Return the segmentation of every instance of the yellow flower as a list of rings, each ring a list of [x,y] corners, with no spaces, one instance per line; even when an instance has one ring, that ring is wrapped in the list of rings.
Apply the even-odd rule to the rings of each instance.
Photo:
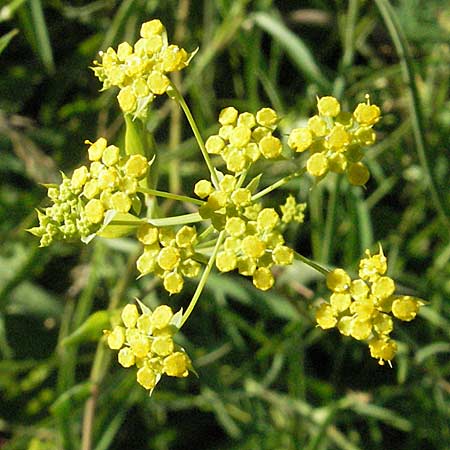
[[[90,223],[97,224],[103,221],[105,209],[100,199],[91,199],[86,205],[84,209],[85,213],[87,219]]]
[[[394,319],[409,321],[414,319],[419,309],[425,303],[416,297],[394,295],[395,289],[395,281],[386,275],[387,267],[387,260],[380,245],[378,253],[373,255],[366,249],[366,256],[359,262],[359,273],[360,279],[352,280],[343,269],[338,268],[327,274],[327,286],[333,292],[330,298],[330,303],[324,303],[316,310],[316,319],[319,326],[324,329],[337,327],[341,334],[352,337],[358,340],[368,340],[371,356],[379,360],[379,364],[383,365],[385,360],[389,362],[394,358],[397,348],[396,342],[388,338],[394,327]]]
[[[179,377],[185,377],[188,375],[188,371],[191,364],[188,356],[183,352],[176,352],[164,359],[163,367],[164,373],[170,376]]]
[[[288,145],[297,152],[302,152],[308,149],[311,145],[313,141],[313,137],[311,131],[307,128],[296,128],[291,131],[288,140]]]
[[[362,125],[371,126],[375,124],[379,121],[381,114],[380,108],[377,106],[364,103],[360,103],[356,108],[353,114],[358,123]]]
[[[139,369],[137,373],[137,379],[138,383],[142,385],[145,389],[151,390],[152,389],[156,386],[156,382],[157,380],[155,372],[153,370],[146,366],[144,366]]]
[[[335,117],[339,114],[340,110],[340,105],[337,99],[331,96],[327,96],[319,99],[317,105],[319,113],[322,116],[331,117]]]
[[[120,349],[123,345],[125,341],[125,330],[124,328],[120,326],[116,326],[112,331],[108,333],[107,340],[107,341],[109,348],[116,350]]]
[[[162,329],[168,326],[173,316],[173,311],[169,306],[165,305],[161,305],[156,308],[153,312],[151,317],[151,321],[153,328],[158,329]]]

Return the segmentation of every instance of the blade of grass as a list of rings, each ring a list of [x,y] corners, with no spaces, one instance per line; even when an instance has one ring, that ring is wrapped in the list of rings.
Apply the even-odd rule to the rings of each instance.
[[[437,182],[434,178],[430,166],[430,162],[426,150],[426,145],[422,107],[420,102],[416,80],[415,68],[412,59],[409,46],[395,11],[388,0],[374,0],[389,32],[399,57],[402,70],[403,77],[408,93],[409,108],[412,120],[413,133],[419,160],[428,183],[432,200],[442,223],[447,237],[450,237],[450,221],[445,207],[444,190],[439,190]]]
[[[273,37],[283,47],[299,70],[304,75],[306,79],[317,84],[322,90],[327,91],[331,88],[331,84],[322,73],[322,71],[316,62],[310,50],[300,37],[288,29],[284,23],[280,19],[276,17],[274,13],[259,12],[252,15],[251,18],[257,25]]]
[[[52,49],[48,31],[43,11],[41,0],[29,0],[33,30],[34,35],[35,33],[36,46],[36,50],[43,64],[49,73],[53,73],[55,69]]]
[[[19,31],[18,29],[14,29],[9,32],[3,35],[0,39],[0,56],[4,50],[8,45],[12,39]]]
[[[136,0],[125,0],[121,2],[121,3],[116,14],[115,15],[113,20],[107,31],[104,39],[101,46],[101,49],[105,49],[112,45],[116,38],[122,26],[129,16],[132,10],[132,8]]]
[[[362,255],[366,249],[370,248],[373,243],[373,229],[371,220],[370,215],[370,211],[368,207],[367,203],[362,196],[361,189],[353,188],[352,191],[352,196],[355,201],[355,205],[358,221],[359,243],[360,243],[359,254]]]
[[[343,56],[340,62],[339,75],[334,81],[333,90],[333,95],[340,100],[344,92],[346,84],[346,75],[354,60],[354,40],[356,23],[359,11],[358,4],[358,0],[350,0],[348,6],[345,25],[344,43],[343,41],[344,51]],[[333,238],[336,234],[336,213],[340,187],[341,177],[336,176],[333,181],[328,202],[327,212],[325,224],[324,233],[321,249],[321,262],[328,263],[332,257],[332,251],[334,240]]]
[[[59,338],[60,343],[72,331],[77,329],[90,313],[95,294],[100,280],[99,273],[99,269],[104,265],[105,251],[101,241],[97,241],[94,247],[92,258],[91,268],[86,285],[73,312],[69,310],[67,315],[68,323],[61,327],[61,332]],[[61,395],[75,385],[75,374],[77,363],[78,345],[75,344],[69,348],[65,347],[59,347],[60,364],[57,384],[58,394]],[[64,448],[68,450],[79,448],[79,443],[74,435],[71,420],[73,412],[70,407],[70,404],[66,404],[65,407],[58,411],[57,419],[64,441]]]
[[[111,358],[111,352],[108,351],[103,341],[99,340],[92,365],[89,379],[92,386],[89,397],[85,404],[83,418],[82,435],[81,450],[91,450],[92,446],[92,434],[94,426],[95,414],[100,393],[101,384],[106,374],[110,364]],[[125,273],[117,282],[112,292],[108,308],[110,312],[117,308],[126,291],[135,271],[135,265],[137,257],[136,252],[129,256]],[[107,440],[112,433],[117,432],[118,427],[108,427],[109,432],[104,434],[104,439]],[[120,426],[121,420],[117,418],[118,422],[117,426]]]

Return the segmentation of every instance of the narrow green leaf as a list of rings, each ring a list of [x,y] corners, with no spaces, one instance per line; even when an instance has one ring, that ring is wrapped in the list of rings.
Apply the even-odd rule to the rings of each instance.
[[[252,15],[251,17],[255,23],[274,38],[286,51],[294,63],[309,81],[316,83],[325,92],[329,92],[331,88],[331,83],[326,79],[308,47],[301,38],[287,28],[283,22],[272,14],[264,12],[259,12]]]
[[[427,154],[424,125],[423,113],[418,91],[415,69],[412,56],[404,33],[394,9],[388,0],[374,0],[389,32],[399,57],[405,86],[408,91],[409,109],[411,114],[413,134],[419,159],[426,178],[431,195],[431,199],[440,217],[446,235],[450,237],[450,220],[446,206],[445,195],[446,189],[440,189],[431,169],[431,155]]]
[[[0,38],[0,55],[8,45],[12,39],[19,31],[18,29],[14,29],[4,35]]]
[[[53,415],[58,416],[67,408],[73,408],[73,403],[81,404],[90,394],[92,385],[92,382],[84,382],[79,384],[75,385],[60,395],[50,407],[50,411],[51,411]]]
[[[365,403],[361,402],[357,402],[351,407],[354,411],[363,416],[370,417],[374,418],[386,423],[394,428],[407,432],[411,431],[412,427],[411,422],[388,409],[374,404]]]
[[[63,339],[60,344],[64,346],[68,345],[79,344],[86,342],[99,340],[102,335],[102,331],[106,328],[110,327],[110,312],[105,310],[97,311],[91,315],[71,334]]]
[[[437,353],[450,353],[450,343],[444,342],[435,342],[421,349],[416,352],[415,359],[418,364],[422,364],[425,360],[431,356],[435,355]]]
[[[54,64],[53,54],[48,31],[43,11],[41,0],[29,0],[29,3],[31,11],[31,17],[36,44],[36,50],[43,64],[49,73],[53,73],[55,69]]]
[[[116,39],[119,32],[123,25],[130,15],[132,11],[132,8],[136,0],[125,0],[121,2],[120,1],[120,5],[114,18],[106,33],[104,40],[101,46],[103,50],[112,45]]]

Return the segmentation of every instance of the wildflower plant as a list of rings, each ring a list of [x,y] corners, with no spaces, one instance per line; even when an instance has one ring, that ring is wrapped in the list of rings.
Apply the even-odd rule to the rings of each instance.
[[[157,18],[141,25],[139,40],[133,45],[125,42],[100,54],[100,60],[93,63],[93,72],[102,84],[102,90],[119,89],[117,99],[126,123],[125,144],[120,147],[108,143],[104,136],[86,142],[89,165],[75,169],[70,178],[63,173],[60,185],[45,185],[52,205],[38,211],[39,225],[29,231],[39,237],[42,248],[56,241],[80,240],[86,243],[98,237],[112,239],[123,236],[133,236],[142,248],[136,264],[140,276],[160,278],[167,297],[153,312],[143,302],[125,304],[118,321],[111,312],[110,328],[104,331],[105,340],[110,349],[118,351],[118,363],[126,368],[136,367],[136,381],[151,393],[162,376],[185,377],[194,370],[190,357],[176,341],[178,332],[189,319],[203,291],[212,270],[224,273],[232,272],[250,278],[255,288],[264,291],[271,289],[276,282],[275,267],[289,266],[298,259],[323,275],[331,294],[316,309],[317,326],[323,329],[337,328],[342,335],[367,342],[371,356],[382,364],[393,360],[398,346],[390,336],[396,321],[412,321],[424,302],[416,297],[395,294],[395,281],[387,275],[387,260],[381,247],[373,256],[368,249],[359,266],[359,278],[354,279],[342,268],[326,268],[295,251],[285,232],[290,223],[304,224],[307,205],[289,194],[283,204],[273,207],[267,205],[267,197],[275,190],[300,177],[312,177],[315,184],[325,179],[329,173],[344,174],[351,185],[365,187],[371,174],[364,160],[366,149],[376,142],[374,127],[381,118],[380,108],[370,102],[369,96],[351,111],[345,111],[337,98],[327,95],[317,99],[317,113],[308,119],[305,126],[293,128],[286,137],[276,129],[283,120],[271,107],[265,107],[253,112],[240,112],[233,106],[224,107],[218,115],[218,132],[209,136],[203,137],[187,104],[171,77],[171,73],[186,69],[194,55],[169,42],[165,28]],[[209,173],[207,178],[198,179],[190,191],[182,195],[159,190],[156,184],[158,155],[150,133],[143,127],[157,95],[168,95],[185,113]],[[167,198],[189,204],[192,212],[175,216],[162,216],[154,201],[158,198]],[[186,278],[196,280],[197,287],[186,309],[173,313],[170,296],[183,292]],[[280,164],[290,160],[294,169],[264,188],[264,168]]]

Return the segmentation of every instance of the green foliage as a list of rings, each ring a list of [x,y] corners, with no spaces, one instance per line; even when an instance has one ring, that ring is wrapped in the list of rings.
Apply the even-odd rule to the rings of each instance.
[[[345,2],[287,2],[264,0],[185,1],[55,2],[10,0],[0,6],[2,72],[0,76],[0,350],[0,444],[4,449],[175,449],[201,446],[211,449],[425,449],[445,450],[450,439],[449,417],[450,257],[448,218],[448,156],[444,151],[449,128],[449,15],[440,1],[367,2],[356,0]],[[99,85],[88,69],[97,52],[124,41],[135,42],[139,25],[153,16],[163,20],[175,42],[190,51],[200,48],[180,84],[204,136],[216,133],[216,116],[220,109],[231,104],[240,110],[256,111],[267,104],[283,114],[280,133],[286,135],[314,112],[317,96],[336,95],[348,108],[362,101],[366,92],[384,115],[376,131],[384,138],[367,153],[372,177],[364,190],[333,177],[314,185],[307,177],[291,180],[279,190],[270,207],[283,203],[289,191],[311,206],[305,226],[290,225],[287,238],[297,250],[324,264],[354,269],[364,250],[380,240],[389,260],[389,271],[401,293],[425,298],[429,302],[413,323],[399,325],[394,333],[400,347],[392,369],[378,366],[361,344],[315,327],[314,306],[326,294],[320,275],[298,261],[278,273],[275,288],[263,293],[236,275],[212,274],[179,343],[186,349],[200,378],[163,379],[150,399],[136,382],[134,374],[117,367],[101,338],[103,327],[110,328],[103,311],[109,308],[113,318],[117,308],[137,297],[155,309],[164,291],[153,277],[137,278],[135,263],[140,251],[134,240],[123,238],[37,249],[37,241],[23,230],[36,226],[33,208],[45,206],[45,189],[36,183],[59,181],[58,166],[68,173],[85,161],[84,138],[93,141],[103,135],[119,145],[129,140],[112,91],[98,93]],[[159,168],[158,188],[192,197],[194,182],[209,175],[184,119],[161,96],[146,126],[155,134]],[[188,280],[183,294],[171,298],[173,310],[186,307],[196,286]],[[176,206],[170,198],[151,207],[179,215],[193,211]],[[267,185],[281,178],[283,164],[264,174]],[[91,424],[92,447],[85,437]]]

